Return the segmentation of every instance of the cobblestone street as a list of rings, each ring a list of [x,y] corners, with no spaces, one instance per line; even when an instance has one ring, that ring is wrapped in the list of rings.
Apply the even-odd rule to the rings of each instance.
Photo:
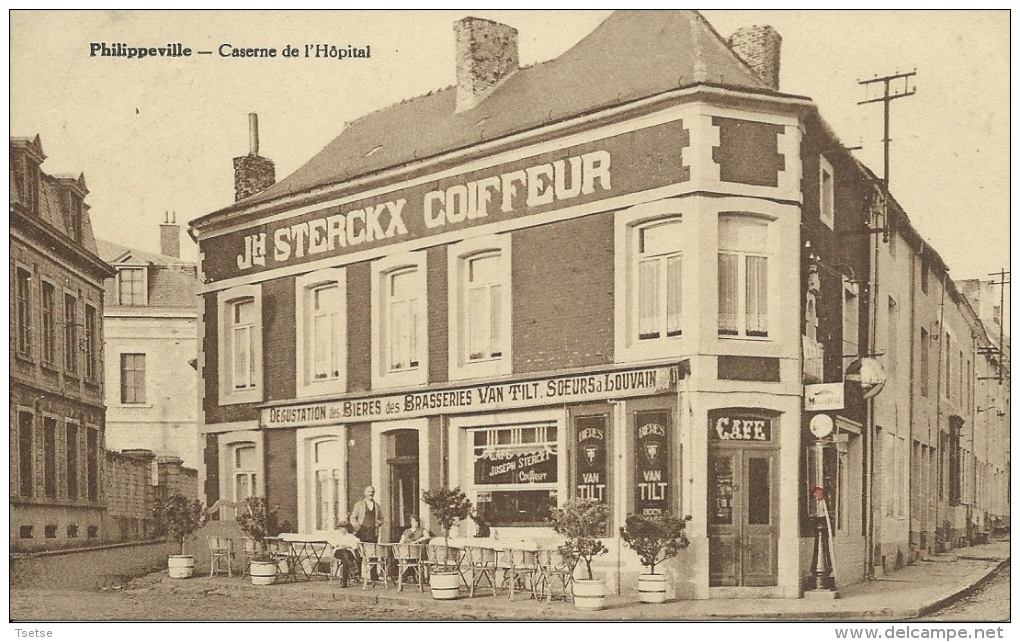
[[[984,586],[973,594],[948,607],[920,620],[926,621],[1008,621],[1010,617],[1010,566],[1008,565],[1001,570]]]

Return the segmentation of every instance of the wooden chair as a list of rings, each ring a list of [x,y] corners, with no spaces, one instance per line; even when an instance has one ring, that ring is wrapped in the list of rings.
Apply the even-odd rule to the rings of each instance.
[[[469,585],[464,574],[463,563],[463,555],[460,549],[449,547],[443,544],[436,544],[430,543],[425,546],[426,558],[424,563],[426,572],[429,574],[438,568],[446,568],[457,571],[461,575],[461,580],[465,586]]]
[[[252,562],[259,552],[257,542],[252,538],[245,536],[242,539],[242,580],[246,575],[250,575],[250,567]]]
[[[420,593],[424,591],[425,567],[423,557],[423,546],[419,544],[397,543],[391,545],[391,551],[397,567],[397,590],[401,592],[405,573],[410,571],[414,574]]]
[[[537,598],[536,588],[537,558],[537,552],[521,549],[505,549],[499,556],[499,562],[504,574],[502,583],[509,583],[509,600],[513,601],[516,587],[519,585],[526,589],[530,588],[532,598]]]
[[[495,582],[498,559],[497,551],[491,548],[475,546],[465,546],[464,550],[467,566],[472,576],[470,587],[469,596],[473,598],[475,589],[484,578],[490,585],[494,596],[498,595]]]
[[[359,542],[359,548],[362,558],[362,564],[361,573],[363,585],[363,590],[367,590],[367,586],[370,581],[377,585],[379,580],[373,580],[371,576],[374,569],[376,576],[384,583],[384,588],[388,588],[389,577],[387,572],[389,555],[388,547],[384,544],[368,542]]]
[[[220,574],[224,569],[232,579],[232,570],[234,554],[233,547],[233,541],[228,537],[224,537],[208,536],[207,539],[210,551],[210,577]]]
[[[536,584],[541,587],[537,594],[539,601],[545,596],[548,589],[547,599],[548,603],[552,603],[554,583],[558,581],[562,588],[565,601],[568,595],[572,596],[572,587],[573,573],[576,560],[564,557],[558,550],[539,550],[536,555],[536,573],[537,579]]]

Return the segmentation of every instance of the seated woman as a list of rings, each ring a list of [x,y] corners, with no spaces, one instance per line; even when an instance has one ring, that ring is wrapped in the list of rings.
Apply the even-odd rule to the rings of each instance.
[[[428,543],[433,536],[432,532],[422,528],[418,515],[410,515],[408,519],[410,527],[404,530],[400,538],[399,543],[404,544],[415,544],[424,545]],[[409,573],[413,573],[413,570],[407,569],[404,574],[406,580]],[[424,560],[425,550],[422,547],[421,552]],[[395,568],[393,568],[394,574],[395,576]]]
[[[329,536],[328,540],[334,547],[334,557],[339,560],[341,569],[340,584],[342,588],[346,588],[350,580],[359,581],[361,564],[359,548],[360,541],[352,532],[352,526],[345,521],[338,524],[338,530]]]

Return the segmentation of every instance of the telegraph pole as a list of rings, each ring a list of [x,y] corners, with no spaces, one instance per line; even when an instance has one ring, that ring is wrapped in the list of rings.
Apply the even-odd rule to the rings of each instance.
[[[889,241],[892,227],[889,213],[890,145],[890,103],[895,99],[913,95],[916,91],[916,86],[911,86],[910,79],[917,74],[913,71],[893,74],[868,80],[858,80],[859,84],[866,87],[879,83],[883,85],[882,97],[860,100],[859,105],[882,102],[884,106],[884,167],[882,179],[882,209],[883,223],[880,230],[871,230],[872,234],[881,230],[883,243]],[[866,494],[866,578],[874,578],[874,542],[875,536],[874,491],[875,443],[874,399],[867,399],[866,424],[864,433]],[[869,277],[869,303],[871,310],[868,334],[870,353],[874,353],[878,310],[878,272],[879,248],[877,237],[874,242],[874,258]]]
[[[1000,329],[998,345],[995,351],[998,357],[997,361],[998,365],[997,382],[1001,385],[1003,381],[1004,359],[1004,312],[1005,314],[1004,300],[1005,286],[1010,284],[1009,275],[1011,273],[1003,268],[997,273],[990,273],[989,276],[998,277],[998,280],[993,280],[988,283],[991,285],[998,285],[1000,288],[1000,296],[999,317],[997,321]]]

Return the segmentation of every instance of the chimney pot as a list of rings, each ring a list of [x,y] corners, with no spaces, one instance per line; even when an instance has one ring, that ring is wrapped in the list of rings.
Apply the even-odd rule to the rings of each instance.
[[[235,193],[235,201],[239,201],[264,190],[275,183],[275,165],[272,160],[259,156],[258,118],[255,112],[249,114],[250,151],[248,155],[233,158]]]
[[[475,17],[467,17],[454,23],[456,43],[457,99],[456,111],[460,112],[474,107],[487,97],[495,87],[519,68],[518,45],[518,30],[504,24]]]
[[[775,90],[779,89],[780,60],[782,37],[773,27],[766,25],[760,26],[756,25],[739,29],[728,38],[728,44],[732,51],[751,68],[759,79],[769,88]]]
[[[249,124],[250,146],[249,154],[253,156],[258,156],[259,152],[259,142],[258,119],[257,113],[251,112],[253,113],[249,113]]]

